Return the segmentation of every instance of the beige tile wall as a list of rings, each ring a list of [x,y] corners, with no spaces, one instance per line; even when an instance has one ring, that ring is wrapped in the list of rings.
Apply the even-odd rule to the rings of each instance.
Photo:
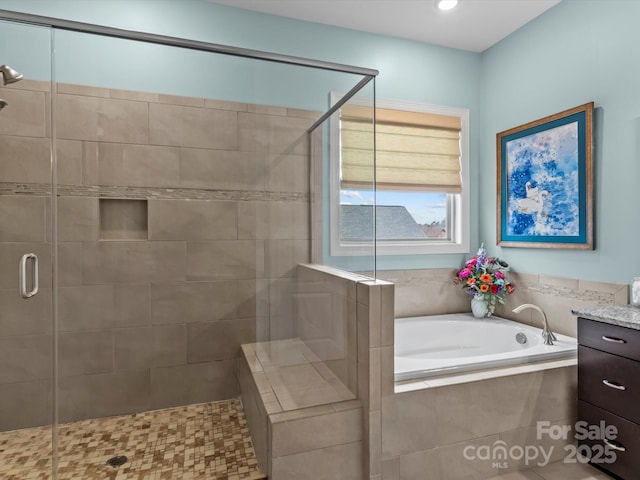
[[[0,195],[0,332],[0,431],[52,423],[51,366],[53,362],[51,308],[51,245],[46,240],[49,229],[48,200],[45,196],[29,194],[21,187],[10,189],[11,195]],[[50,182],[49,97],[49,84],[25,81],[21,88],[1,88],[0,97],[10,102],[0,117],[0,182]],[[22,299],[18,292],[18,264],[22,255],[31,252],[37,254],[40,260],[39,268],[40,290],[38,295],[28,300]]]
[[[291,297],[298,263],[309,261],[309,143],[306,130],[320,114],[309,111],[73,85],[58,85],[55,99],[58,188],[58,232],[61,422],[238,396],[237,365],[240,344],[263,339],[289,338],[293,333],[294,302]],[[0,416],[0,430],[47,423],[45,401],[21,402],[22,393],[50,389],[51,340],[50,212],[50,166],[49,83],[28,81],[0,89],[0,96],[10,102],[0,118],[0,298],[3,306],[0,313],[0,387],[2,412],[16,412]],[[17,295],[17,266],[20,256],[30,250],[41,258],[41,293],[26,303]]]
[[[357,315],[358,311],[357,290],[358,283],[370,281],[367,277],[342,271],[334,268],[315,265],[299,265],[295,295],[296,307],[295,336],[299,337],[332,371],[353,393],[357,394],[358,385],[357,380],[358,345]]]
[[[362,403],[366,416],[363,422],[365,451],[363,453],[363,470],[368,478],[379,480],[382,472],[382,456],[383,423],[382,399],[393,394],[394,390],[393,368],[394,342],[393,318],[394,306],[394,284],[381,280],[371,280],[358,285],[358,310],[357,315],[358,337],[358,398]]]
[[[509,276],[516,288],[515,293],[507,298],[505,304],[497,306],[495,314],[502,317],[530,324],[541,328],[542,320],[537,312],[528,310],[516,315],[511,310],[524,303],[534,303],[544,310],[553,331],[575,337],[577,333],[577,318],[570,313],[572,309],[588,306],[611,304],[627,304],[629,300],[629,285],[624,284],[601,282],[534,274],[511,272]],[[452,285],[456,269],[430,269],[426,270],[378,271],[379,278],[395,283],[395,317],[401,317],[454,313],[470,311],[470,297],[458,286]]]
[[[381,441],[382,397],[393,394],[393,331],[394,287],[391,283],[321,265],[300,265],[298,269],[296,297],[297,307],[295,332],[305,343],[357,397],[362,406],[362,471],[365,478],[379,478],[382,468]]]
[[[507,464],[498,468],[492,460],[464,457],[465,447],[480,447],[491,448],[498,442],[504,442],[509,450],[513,447],[544,447],[546,451],[553,445],[551,461],[562,459],[566,454],[564,447],[571,439],[554,441],[548,438],[537,438],[537,421],[548,421],[554,425],[573,425],[576,417],[576,367],[572,366],[467,383],[394,394],[382,398],[382,459],[384,480],[410,480],[423,477],[427,472],[435,478],[449,480],[482,479],[510,471],[532,468],[538,465],[532,461],[527,464],[524,460],[508,458]]]

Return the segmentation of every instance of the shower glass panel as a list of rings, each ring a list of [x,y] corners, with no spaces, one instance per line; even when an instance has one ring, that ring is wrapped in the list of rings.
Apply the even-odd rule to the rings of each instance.
[[[297,281],[299,264],[325,260],[312,258],[312,245],[325,234],[311,224],[325,223],[323,200],[318,217],[311,206],[328,183],[329,136],[328,121],[315,130],[323,135],[319,145],[311,140],[310,128],[330,107],[330,92],[350,92],[364,77],[359,75],[77,32],[54,30],[54,65],[56,92],[52,101],[59,180],[57,186],[57,245],[59,286],[57,290],[59,368],[58,397],[60,478],[97,478],[108,469],[138,465],[173,468],[181,462],[174,458],[165,466],[134,442],[125,427],[149,428],[156,421],[145,412],[238,398],[238,370],[242,344],[251,344],[265,363],[291,362],[293,348],[309,374],[273,392],[285,410],[297,400],[322,404],[355,398],[356,377],[342,378],[335,366],[347,358],[347,321],[327,319],[332,351],[323,359],[306,346],[298,321],[303,293]],[[361,258],[355,266],[362,271],[374,272],[373,250],[366,261]],[[192,420],[170,418],[180,431],[189,431]],[[109,422],[98,423],[96,419],[113,417]],[[138,413],[137,419],[119,417]],[[311,156],[311,144],[320,156]]]
[[[373,81],[357,91],[356,96],[340,105],[341,94],[332,96],[339,108],[311,132],[311,251],[314,265],[324,265],[326,268],[301,267],[296,287],[295,333],[313,353],[314,357],[328,368],[330,377],[337,380],[336,384],[347,387],[348,391],[341,399],[358,396],[358,316],[360,311],[355,284],[375,278],[375,244],[374,135],[374,107],[375,90]],[[344,120],[352,117],[355,112],[358,116],[357,136],[360,142],[358,152],[358,170],[363,180],[359,185],[363,195],[347,197],[342,193],[345,178],[342,156]],[[358,241],[358,253],[342,254],[336,246],[346,234],[349,241]],[[337,389],[334,395],[344,395],[344,391]]]
[[[312,133],[312,162],[316,169],[314,173],[317,180],[313,190],[313,214],[315,219],[312,237],[314,241],[313,253],[315,262],[375,278],[376,274],[375,253],[376,224],[375,217],[375,124],[374,120],[375,102],[375,80],[359,90],[356,95],[348,100]],[[334,92],[331,98],[338,102],[342,95]]]
[[[29,478],[32,462],[37,460],[45,473],[52,471],[52,461],[54,353],[52,310],[52,219],[50,211],[52,189],[50,99],[50,51],[51,33],[49,28],[0,21],[0,64],[10,68],[3,68],[0,91],[3,107],[0,112],[0,478]],[[23,74],[23,78],[10,84],[11,69]],[[39,433],[34,438],[32,427]],[[37,451],[37,458],[30,456]]]

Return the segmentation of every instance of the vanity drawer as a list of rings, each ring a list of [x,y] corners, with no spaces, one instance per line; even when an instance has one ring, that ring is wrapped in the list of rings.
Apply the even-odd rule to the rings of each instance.
[[[638,372],[640,366],[638,362],[579,345],[578,350],[578,397],[594,405],[601,407],[633,422],[640,423],[640,376]]]
[[[587,422],[589,426],[599,426],[602,420],[606,426],[614,426],[618,432],[616,438],[607,437],[613,445],[624,450],[617,450],[605,447],[603,439],[595,440],[579,440],[579,445],[587,445],[592,454],[595,454],[592,463],[621,477],[626,480],[635,480],[640,478],[640,426],[619,417],[583,401],[578,401],[578,417],[580,421]],[[612,464],[604,462],[610,452],[615,452],[615,460]],[[597,455],[603,453],[603,448],[607,448],[602,456]]]
[[[578,344],[588,346],[600,350],[640,361],[640,330],[632,329],[586,319],[584,318],[578,318]]]

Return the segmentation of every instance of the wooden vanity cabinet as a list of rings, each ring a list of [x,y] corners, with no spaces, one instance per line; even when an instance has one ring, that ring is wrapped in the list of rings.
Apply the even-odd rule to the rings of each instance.
[[[617,434],[610,432],[602,438],[579,440],[579,446],[586,445],[583,451],[589,451],[593,454],[591,464],[624,480],[640,480],[640,330],[633,329],[579,317],[578,324],[578,420],[593,426],[611,425],[615,427]],[[605,462],[605,455],[599,457],[598,452],[615,452],[615,462]]]

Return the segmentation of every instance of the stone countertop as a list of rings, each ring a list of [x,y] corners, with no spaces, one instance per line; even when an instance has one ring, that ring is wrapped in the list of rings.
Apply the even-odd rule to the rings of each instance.
[[[573,309],[572,313],[577,316],[592,320],[638,330],[640,330],[640,308],[633,305],[611,305],[607,306],[588,307]]]

